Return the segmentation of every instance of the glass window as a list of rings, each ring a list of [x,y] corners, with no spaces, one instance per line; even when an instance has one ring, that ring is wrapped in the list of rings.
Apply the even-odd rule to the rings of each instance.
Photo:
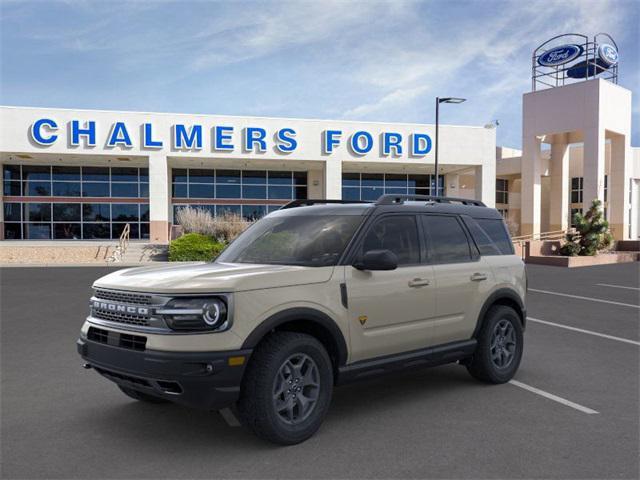
[[[583,177],[573,177],[571,180],[571,203],[583,203]]]
[[[102,181],[109,182],[109,167],[82,167],[82,181]]]
[[[118,204],[114,203],[111,205],[112,209],[112,219],[114,222],[119,221],[124,222],[139,221],[138,204]]]
[[[266,218],[241,234],[220,256],[218,262],[297,265],[319,267],[335,265],[362,220],[362,216],[326,216],[286,215]]]
[[[387,194],[397,194],[402,195],[407,194],[407,188],[395,187],[385,187],[384,191],[386,195]]]
[[[176,183],[172,185],[172,197],[177,198],[186,198],[188,197],[187,190],[187,184],[184,184]]]
[[[13,240],[22,239],[22,223],[4,223],[4,238],[7,240]]]
[[[398,187],[402,187],[406,189],[407,185],[407,175],[403,174],[385,174],[385,187],[392,187],[396,188]]]
[[[85,203],[82,207],[83,216],[83,220],[86,221],[98,222],[103,221],[110,221],[111,216],[110,213],[110,204],[106,203]]]
[[[134,198],[138,197],[138,183],[111,183],[111,197],[125,197]]]
[[[266,205],[242,205],[242,216],[249,221],[253,221],[258,219],[266,215]]]
[[[507,204],[508,202],[508,180],[504,179],[496,179],[496,203]]]
[[[367,201],[373,201],[377,200],[380,196],[384,194],[384,187],[361,187],[361,199]]]
[[[111,169],[111,181],[137,182],[138,182],[138,169],[133,167],[115,167]]]
[[[21,188],[21,183],[17,181],[5,181],[3,184],[3,192],[4,196],[21,196],[22,193]]]
[[[291,185],[293,180],[292,179],[292,172],[288,171],[269,171],[268,177],[268,181],[269,185]]]
[[[240,185],[216,184],[217,198],[240,198]]]
[[[20,165],[3,165],[3,180],[10,180],[21,181]]]
[[[241,175],[239,170],[216,170],[216,183],[221,184],[240,184]]]
[[[215,179],[215,171],[211,169],[189,169],[189,183],[214,183]]]
[[[150,237],[150,232],[149,223],[141,223],[140,226],[140,238],[143,239],[149,239]]]
[[[409,188],[430,188],[430,175],[421,175],[409,174],[408,177],[408,184]]]
[[[348,200],[359,201],[360,199],[360,190],[359,188],[349,187],[343,187],[342,190],[342,199],[344,200]]]
[[[176,168],[172,169],[172,180],[175,184],[175,182],[179,182],[186,183],[188,179],[187,173],[187,169],[174,169]]]
[[[292,187],[286,186],[270,186],[268,190],[268,199],[292,199]],[[305,188],[303,187],[296,187],[299,188]]]
[[[21,221],[21,213],[22,207],[20,203],[4,203],[4,222],[17,221]]]
[[[24,203],[24,221],[37,222],[47,222],[51,221],[51,203]]]
[[[476,219],[476,221],[496,246],[502,254],[509,255],[514,253],[513,245],[509,236],[507,228],[502,219]]]
[[[217,205],[217,215],[232,214],[240,216],[242,215],[242,212],[241,205]]]
[[[267,171],[258,171],[246,170],[242,172],[242,183],[245,185],[252,184],[256,184],[263,185],[267,183]]]
[[[56,166],[52,166],[52,176],[53,180],[70,181],[80,181],[80,167]]]
[[[148,198],[149,196],[149,184],[147,183],[140,183],[140,197],[143,198]]]
[[[364,173],[361,176],[361,186],[384,187],[384,174]]]
[[[83,223],[83,239],[107,239],[111,238],[110,229],[110,223]]]
[[[293,181],[295,185],[307,185],[307,173],[306,171],[302,172],[298,171],[294,171],[293,174]]]
[[[149,216],[149,204],[141,204],[139,205],[140,209],[140,220],[143,221],[148,222],[150,217]]]
[[[25,191],[24,189],[25,196],[51,196],[51,183],[48,181],[31,181],[25,183]]]
[[[342,176],[342,185],[345,186],[350,186],[359,187],[360,185],[360,174],[358,173],[343,173]]]
[[[81,231],[81,225],[78,223],[55,223],[53,232],[54,234],[54,239],[81,239],[82,235]]]
[[[471,256],[470,247],[465,232],[456,217],[451,216],[421,215],[423,226],[427,233],[429,240],[427,243],[429,247],[430,260],[434,263],[450,263],[467,262],[471,260]]]
[[[57,203],[53,205],[53,221],[80,221],[81,213],[81,205],[77,203]]]
[[[416,222],[414,216],[402,215],[394,215],[379,219],[367,233],[362,243],[361,252],[363,254],[371,250],[375,250],[384,249],[392,251],[398,257],[398,265],[408,265],[420,263],[420,246]]]
[[[28,181],[36,180],[40,180],[51,181],[51,167],[45,166],[23,165],[22,170],[23,180],[30,180]]]
[[[242,187],[242,197],[248,199],[266,199],[266,186],[255,186],[249,185]],[[290,192],[291,188],[292,187],[288,187]]]
[[[49,223],[41,224],[43,223],[25,223],[23,226],[23,235],[25,239],[51,239],[51,224]]]
[[[297,199],[307,199],[308,191],[307,192],[307,187],[296,186],[295,188],[294,186],[294,198]]]
[[[127,223],[112,223],[112,236],[111,238],[115,239],[119,238],[123,231]],[[130,223],[130,232],[129,234],[131,239],[136,239],[140,238],[139,235],[139,228],[137,223]]]
[[[82,183],[82,197],[109,197],[110,195],[109,183]]]
[[[215,198],[215,188],[213,184],[197,184],[189,183],[189,198]]]
[[[81,194],[81,188],[80,183],[70,182],[55,182],[55,180],[52,184],[53,196],[74,197],[79,197]]]
[[[149,180],[149,169],[147,168],[140,168],[139,171],[139,177],[141,182],[148,182]]]

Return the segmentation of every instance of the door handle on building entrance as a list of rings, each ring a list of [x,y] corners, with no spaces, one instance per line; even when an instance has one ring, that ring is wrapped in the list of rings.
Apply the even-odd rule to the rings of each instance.
[[[487,279],[488,278],[486,274],[480,273],[475,273],[470,276],[471,281],[482,281]]]
[[[415,279],[409,281],[408,283],[409,287],[416,287],[427,286],[431,283],[429,279],[415,278]]]

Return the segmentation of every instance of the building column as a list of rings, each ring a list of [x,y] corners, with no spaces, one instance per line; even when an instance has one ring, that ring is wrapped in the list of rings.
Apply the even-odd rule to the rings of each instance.
[[[568,226],[569,206],[569,151],[567,138],[567,134],[559,134],[555,136],[554,141],[551,147],[550,174],[550,194],[549,231],[567,230]]]
[[[324,198],[327,199],[340,200],[342,197],[342,161],[331,157],[324,162]]]
[[[541,210],[541,175],[542,171],[541,148],[541,141],[539,137],[532,135],[530,136],[525,136],[523,140],[523,151],[521,173],[522,182],[521,203],[521,214],[520,231],[521,235],[540,234]]]
[[[310,169],[307,175],[307,199],[322,199],[324,196],[324,192],[323,181],[324,173],[322,170]]]
[[[150,243],[156,243],[165,244],[169,242],[169,230],[170,226],[169,217],[170,202],[171,198],[170,191],[171,186],[170,177],[170,172],[167,158],[164,154],[159,153],[149,155],[149,190],[150,212]]]
[[[0,182],[0,241],[3,241],[5,239],[4,232],[4,203],[2,200],[4,194],[3,191],[3,183],[5,182]],[[0,164],[0,167],[2,167],[2,164]]]
[[[604,204],[604,186],[605,164],[605,131],[598,126],[584,131],[583,167],[583,212],[586,212],[590,207],[593,200],[598,199]]]
[[[611,148],[610,169],[608,181],[608,199],[609,209],[608,213],[611,232],[615,240],[622,240],[630,238],[629,233],[630,189],[629,178],[631,177],[632,155],[630,145],[629,136],[625,135],[616,135],[612,137]]]
[[[459,191],[459,174],[455,173],[449,173],[445,175],[445,195],[453,197],[460,197],[461,195]]]
[[[474,167],[475,175],[475,199],[482,201],[487,207],[495,207],[496,193],[495,194],[496,180],[496,171],[495,158],[493,160],[485,164]]]

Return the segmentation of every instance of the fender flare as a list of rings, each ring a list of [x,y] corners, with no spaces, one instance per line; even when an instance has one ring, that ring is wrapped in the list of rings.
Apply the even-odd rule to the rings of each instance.
[[[526,308],[521,298],[516,291],[510,288],[500,288],[492,293],[487,299],[483,305],[478,316],[477,323],[473,333],[472,338],[476,338],[482,326],[487,311],[496,303],[501,303],[501,300],[506,300],[510,303],[515,303],[518,307],[516,311],[520,317],[523,330],[526,325]]]
[[[315,309],[306,307],[296,307],[281,311],[272,315],[262,322],[251,332],[242,345],[242,349],[251,349],[255,348],[265,335],[279,326],[292,321],[304,321],[314,323],[329,333],[336,347],[337,361],[339,366],[345,365],[348,357],[347,345],[343,334],[335,321],[325,313]]]

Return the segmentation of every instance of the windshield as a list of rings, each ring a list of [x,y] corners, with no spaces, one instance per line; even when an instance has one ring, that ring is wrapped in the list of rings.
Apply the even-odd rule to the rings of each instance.
[[[336,264],[363,217],[352,215],[327,215],[297,216],[288,215],[282,216],[267,217],[259,221],[241,235],[218,257],[217,262],[295,265],[315,267],[332,266]]]

